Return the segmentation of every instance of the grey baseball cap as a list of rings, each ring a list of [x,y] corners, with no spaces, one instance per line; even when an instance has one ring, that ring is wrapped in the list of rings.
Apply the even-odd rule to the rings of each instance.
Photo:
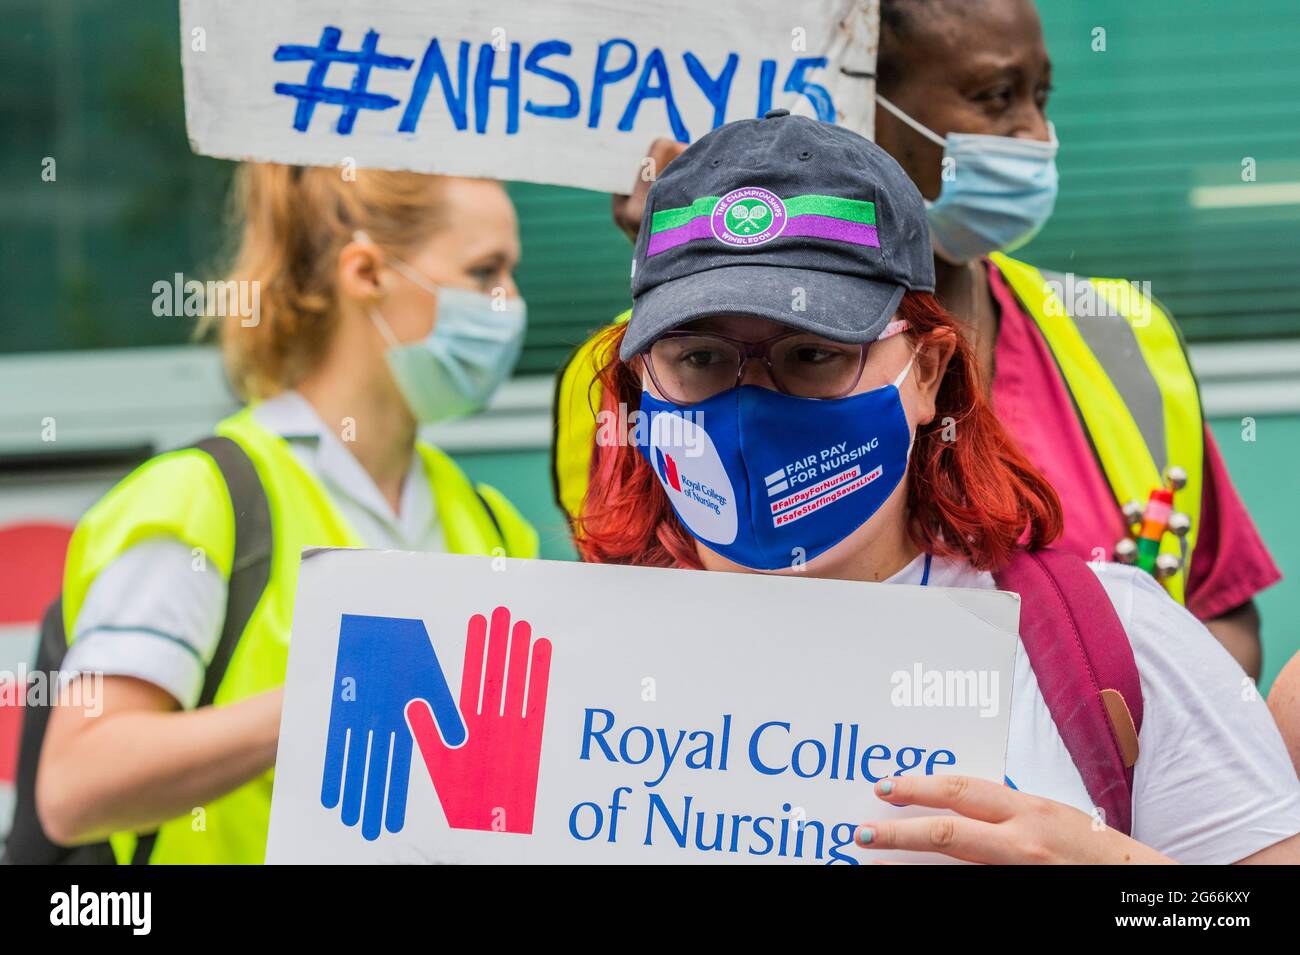
[[[732,122],[708,133],[674,160],[650,188],[634,253],[632,277],[633,312],[619,353],[625,361],[646,348],[661,334],[694,319],[721,314],[753,315],[840,341],[858,343],[874,340],[889,322],[906,290],[934,291],[933,255],[922,195],[897,162],[876,144],[846,129],[777,109],[758,119]]]

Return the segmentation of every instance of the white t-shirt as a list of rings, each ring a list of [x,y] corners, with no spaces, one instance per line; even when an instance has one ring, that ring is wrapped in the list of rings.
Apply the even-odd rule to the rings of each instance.
[[[227,579],[209,561],[196,567],[189,545],[175,538],[157,537],[138,542],[109,563],[93,580],[73,627],[76,637],[61,668],[61,681],[82,673],[130,676],[148,681],[168,691],[186,710],[197,706],[207,666],[215,652],[225,618]],[[270,431],[283,437],[304,467],[322,482],[328,495],[366,546],[384,549],[445,551],[445,542],[421,456],[416,453],[403,483],[399,513],[395,513],[355,456],[299,393],[288,391],[255,407],[254,418]]]
[[[1139,673],[1144,712],[1133,784],[1133,838],[1183,863],[1232,863],[1300,832],[1300,784],[1280,734],[1265,703],[1239,665],[1199,621],[1167,595],[1154,579],[1136,568],[1114,564],[1089,564],[1103,585],[1129,637]],[[1007,781],[1016,789],[1062,802],[1091,814],[1094,804],[1045,703],[1027,654],[1018,645],[1013,686],[1006,771]],[[927,585],[996,590],[992,574],[975,571],[963,562],[932,559]],[[886,582],[919,585],[926,573],[924,554]]]

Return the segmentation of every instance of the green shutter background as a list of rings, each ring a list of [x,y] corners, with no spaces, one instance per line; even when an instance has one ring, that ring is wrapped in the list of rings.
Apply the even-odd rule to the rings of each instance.
[[[1092,0],[1088,3],[1038,3],[1055,72],[1049,112],[1061,140],[1061,193],[1052,221],[1018,256],[1050,269],[1151,282],[1151,291],[1178,319],[1188,340],[1222,340],[1300,335],[1300,4],[1293,0],[1253,0],[1248,6],[1221,0]],[[610,225],[608,196],[516,183],[511,189],[523,221],[525,260],[518,275],[533,318],[525,371],[546,371],[589,331],[626,307],[630,247]],[[1094,51],[1096,29],[1104,30],[1105,51]],[[1255,182],[1242,181],[1250,161]]]
[[[1040,2],[1048,47],[1056,68],[1050,111],[1062,143],[1060,200],[1049,226],[1021,255],[1050,268],[1151,282],[1152,293],[1176,314],[1189,340],[1238,339],[1297,334],[1300,329],[1300,5],[1293,0],[1252,0],[1248,4],[1217,0],[1093,0],[1087,3]],[[1095,28],[1105,30],[1105,52],[1093,52]]]
[[[1300,335],[1300,5],[1294,0],[1145,0],[1039,4],[1057,76],[1050,111],[1062,141],[1060,201],[1050,225],[1021,255],[1047,268],[1149,281],[1154,294],[1176,314],[1190,340]],[[223,237],[223,198],[231,164],[191,155],[185,139],[175,0],[115,4],[96,0],[8,0],[0,45],[0,247],[7,281],[0,311],[0,353],[179,343],[187,339],[189,323],[151,315],[152,284],[175,273],[212,276]],[[630,245],[610,224],[608,195],[515,183],[525,254],[519,277],[533,317],[521,373],[551,372],[582,337],[626,306]],[[57,183],[40,180],[44,157],[57,160]],[[1105,51],[1093,51],[1096,29],[1104,30]],[[1253,163],[1255,182],[1243,182],[1243,163]]]
[[[508,189],[517,207],[524,256],[515,276],[529,307],[529,331],[519,373],[551,373],[563,364],[572,350],[592,332],[631,304],[629,289],[632,244],[612,223],[610,195],[581,190],[512,182]],[[634,181],[637,169],[628,172],[629,189]]]

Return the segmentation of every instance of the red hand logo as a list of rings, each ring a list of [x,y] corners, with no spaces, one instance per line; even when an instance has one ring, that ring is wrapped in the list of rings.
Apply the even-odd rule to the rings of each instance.
[[[485,616],[476,614],[469,620],[459,707],[469,735],[461,747],[447,747],[427,702],[417,699],[406,704],[406,717],[451,828],[528,833],[532,830],[552,646],[549,640],[540,637],[530,648],[531,626],[525,621],[516,621],[512,632],[509,609],[500,606],[492,612],[490,634]]]

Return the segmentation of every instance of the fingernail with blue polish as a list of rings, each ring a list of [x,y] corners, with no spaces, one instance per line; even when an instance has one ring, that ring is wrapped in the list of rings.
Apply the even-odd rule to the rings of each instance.
[[[874,837],[874,832],[870,827],[864,826],[858,829],[857,835],[857,839],[860,844],[865,846],[871,843]]]
[[[892,793],[893,788],[893,784],[891,780],[885,780],[880,783],[880,793],[883,795],[888,795]]]

